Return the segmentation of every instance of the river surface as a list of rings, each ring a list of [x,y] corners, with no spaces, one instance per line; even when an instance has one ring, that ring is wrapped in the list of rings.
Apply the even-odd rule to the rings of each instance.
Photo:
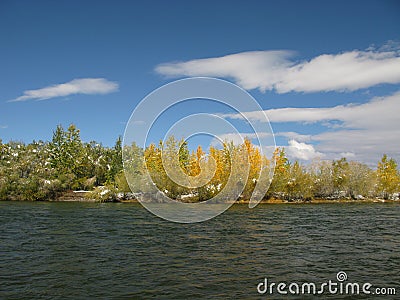
[[[336,275],[340,271],[347,273],[347,282],[370,283],[375,287],[395,287],[398,295],[386,297],[396,299],[400,293],[400,204],[346,204],[260,205],[253,210],[244,205],[235,205],[218,217],[202,223],[190,224],[179,224],[165,221],[149,213],[139,204],[58,203],[0,202],[0,299],[84,299],[88,298],[115,299],[256,299],[282,298],[277,293],[260,295],[256,286],[267,278],[268,282],[310,282],[321,283],[330,280],[337,281]],[[328,295],[324,297],[351,299],[355,296]],[[360,295],[356,299],[369,299],[374,297]],[[312,300],[316,296],[306,296]]]

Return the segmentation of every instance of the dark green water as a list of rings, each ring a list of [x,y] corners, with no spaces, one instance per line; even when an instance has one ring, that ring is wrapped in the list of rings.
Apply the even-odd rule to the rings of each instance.
[[[0,202],[0,299],[24,298],[73,299],[89,298],[116,299],[124,298],[139,299],[153,298],[158,299],[265,299],[266,295],[262,296],[257,293],[257,284],[265,277],[274,282],[322,282],[336,279],[336,272],[345,271],[352,282],[369,282],[376,286],[396,288],[400,294],[400,204],[351,204],[289,205],[260,205],[253,210],[244,205],[235,205],[223,214],[210,221],[194,224],[178,224],[165,221],[154,216],[137,204],[51,203],[22,203]]]

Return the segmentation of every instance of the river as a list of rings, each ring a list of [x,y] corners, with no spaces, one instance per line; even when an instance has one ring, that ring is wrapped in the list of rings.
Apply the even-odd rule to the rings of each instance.
[[[149,213],[139,204],[120,204],[40,202],[0,202],[0,298],[71,299],[93,298],[108,299],[251,299],[280,298],[279,295],[260,295],[257,290],[258,284],[267,278],[269,282],[311,282],[320,283],[335,279],[338,272],[346,272],[348,282],[370,283],[374,286],[393,287],[400,293],[400,204],[344,204],[260,205],[254,209],[236,204],[220,216],[206,222],[193,224],[178,224],[163,220]],[[343,297],[335,294],[332,299]]]

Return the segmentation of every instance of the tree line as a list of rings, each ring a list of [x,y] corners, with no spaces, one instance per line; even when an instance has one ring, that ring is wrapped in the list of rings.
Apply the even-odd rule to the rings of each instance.
[[[122,140],[118,138],[114,147],[108,148],[94,141],[87,143],[82,142],[79,130],[72,124],[66,130],[60,125],[55,129],[51,142],[37,141],[27,144],[12,141],[5,144],[0,141],[0,200],[39,200],[54,199],[64,192],[72,190],[91,190],[98,186],[113,185],[123,176],[121,154]]]
[[[12,141],[4,144],[0,139],[0,200],[40,200],[55,199],[66,191],[77,190],[92,190],[91,196],[103,200],[112,200],[119,194],[133,193],[132,195],[151,193],[153,185],[170,198],[191,202],[209,200],[223,189],[232,173],[233,164],[247,168],[246,178],[239,176],[233,180],[242,188],[240,199],[249,199],[257,182],[262,168],[276,168],[270,187],[264,198],[274,198],[292,201],[303,201],[317,198],[326,199],[369,199],[378,197],[383,199],[398,198],[400,189],[400,178],[396,161],[384,154],[374,170],[362,163],[348,160],[344,158],[332,161],[316,160],[306,165],[288,159],[284,148],[277,148],[272,158],[267,158],[261,155],[259,149],[246,138],[240,146],[227,141],[219,148],[211,146],[205,152],[200,145],[195,151],[190,151],[186,142],[171,137],[165,143],[151,144],[143,149],[134,144],[128,147],[123,147],[121,138],[118,138],[113,147],[106,147],[94,141],[84,143],[80,137],[80,132],[73,123],[65,130],[60,124],[54,132],[51,142],[35,141],[29,144]],[[163,165],[177,159],[181,171],[187,175],[194,187],[176,184],[170,177]],[[123,171],[122,154],[124,159],[130,186],[128,184]],[[148,170],[151,180],[146,175]]]

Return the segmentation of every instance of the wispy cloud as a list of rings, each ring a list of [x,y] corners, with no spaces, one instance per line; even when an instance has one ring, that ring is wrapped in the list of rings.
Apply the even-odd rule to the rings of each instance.
[[[4,129],[8,128],[8,125],[0,125],[0,129]]]
[[[203,76],[224,77],[233,78],[238,84],[246,89],[254,89],[258,88],[262,90],[270,90],[274,88],[274,84],[284,75],[286,68],[290,67],[293,63],[288,59],[295,54],[291,51],[253,51],[229,55],[221,57],[201,59],[197,59],[184,62],[168,63],[158,65],[155,70],[160,74],[168,76]]]
[[[317,123],[323,126],[328,126],[329,130],[313,135],[305,135],[294,132],[279,132],[275,135],[289,138],[289,143],[290,155],[295,158],[300,158],[300,154],[296,154],[295,150],[301,153],[303,148],[307,148],[305,143],[316,143],[314,150],[309,148],[310,158],[314,155],[313,151],[322,153],[328,158],[337,158],[343,156],[351,157],[369,163],[375,163],[384,152],[399,159],[400,140],[396,137],[400,136],[400,119],[398,115],[400,108],[400,91],[384,97],[376,97],[363,104],[353,104],[322,108],[292,108],[272,109],[263,111],[245,112],[243,115],[251,121],[264,121],[264,112],[272,123],[284,123],[288,122],[307,123]],[[221,116],[232,119],[243,119],[241,114],[227,114]],[[335,128],[329,126],[330,122],[337,122]]]
[[[23,95],[14,99],[8,101],[11,102],[15,102],[31,100],[44,100],[59,97],[63,97],[76,94],[85,94],[89,95],[100,94],[106,94],[118,91],[119,85],[115,82],[109,81],[103,78],[83,78],[81,79],[75,79],[66,83],[58,84],[38,89],[24,91]]]
[[[298,64],[288,69],[283,79],[275,85],[278,92],[283,93],[292,91],[303,92],[336,91],[352,91],[373,86],[384,83],[394,84],[400,82],[400,57],[395,52],[350,51],[341,54],[331,55],[321,55],[309,61]]]
[[[220,116],[233,119],[243,119],[242,114],[251,121],[265,121],[264,113],[266,114],[271,122],[297,122],[310,123],[332,121],[340,121],[341,123],[336,127],[342,127],[363,129],[394,128],[400,128],[400,119],[398,113],[400,110],[400,91],[389,96],[372,98],[369,102],[361,104],[355,104],[341,105],[333,107],[321,108],[284,108],[250,112],[244,112],[241,114],[224,114]]]
[[[345,91],[352,91],[385,83],[390,84],[400,83],[400,56],[399,51],[389,48],[372,49],[365,51],[356,50],[337,54],[324,54],[307,61],[294,61],[294,51],[262,51],[244,52],[221,57],[198,59],[182,62],[167,63],[158,65],[155,70],[160,74],[168,76],[210,76],[231,78],[239,85],[246,89],[273,90],[279,93],[298,92]]]

